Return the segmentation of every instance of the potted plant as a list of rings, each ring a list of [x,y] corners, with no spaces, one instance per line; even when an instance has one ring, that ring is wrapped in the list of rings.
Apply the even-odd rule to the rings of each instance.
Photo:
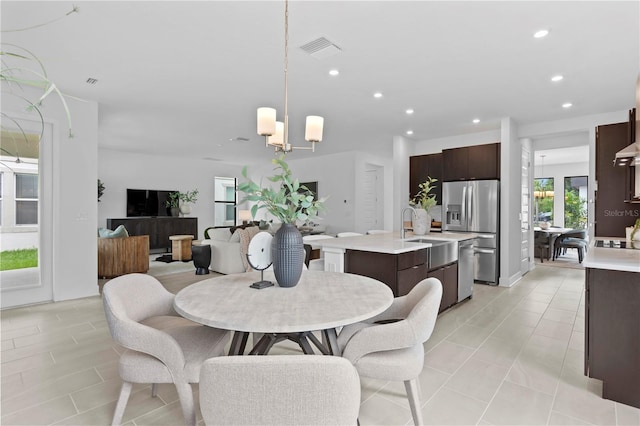
[[[271,160],[275,167],[275,175],[267,178],[276,186],[262,187],[248,177],[247,167],[242,168],[242,176],[247,180],[238,185],[238,190],[246,194],[241,202],[250,201],[255,203],[251,208],[251,212],[254,219],[258,210],[263,209],[280,221],[282,225],[275,234],[272,243],[271,252],[276,280],[281,287],[292,287],[296,285],[301,275],[304,258],[304,251],[302,237],[296,226],[297,221],[304,221],[315,218],[319,211],[323,210],[325,198],[314,201],[314,193],[292,177],[292,173],[288,165],[284,160],[284,154]]]
[[[171,216],[176,217],[179,215],[180,198],[180,192],[177,191],[169,193],[167,201],[165,202],[166,206],[166,207],[170,208]]]
[[[637,218],[635,222],[630,234],[630,240],[632,241],[636,240],[640,240],[640,231],[639,233],[640,227],[640,218]]]
[[[98,202],[100,202],[100,199],[104,192],[105,188],[105,186],[99,178],[97,182],[98,198]]]
[[[437,204],[435,195],[429,193],[436,187],[433,184],[438,180],[427,175],[427,178],[425,182],[419,184],[419,190],[415,197],[410,200],[409,203],[415,210],[412,220],[413,232],[417,235],[423,235],[430,232],[431,224],[431,217],[428,211]]]
[[[194,190],[185,192],[178,192],[178,196],[180,203],[180,211],[183,215],[187,215],[191,213],[191,205],[195,203],[197,199],[199,193],[198,188]]]

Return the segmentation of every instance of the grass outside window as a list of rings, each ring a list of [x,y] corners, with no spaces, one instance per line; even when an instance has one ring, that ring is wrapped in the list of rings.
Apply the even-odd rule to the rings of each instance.
[[[38,265],[38,252],[36,248],[31,249],[24,249],[5,251],[0,252],[0,271],[28,268],[37,267]]]

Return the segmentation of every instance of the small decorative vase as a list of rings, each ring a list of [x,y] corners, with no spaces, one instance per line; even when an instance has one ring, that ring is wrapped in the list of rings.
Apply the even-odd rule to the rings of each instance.
[[[178,207],[174,207],[170,208],[171,217],[178,217],[180,213],[180,209]]]
[[[191,213],[191,204],[187,203],[180,205],[180,212],[183,216],[187,215]]]
[[[271,252],[275,278],[280,287],[294,287],[299,282],[302,272],[304,260],[304,250],[302,236],[294,224],[288,223],[284,223],[275,234],[272,241]]]
[[[415,209],[415,213],[412,217],[412,221],[413,233],[416,235],[424,235],[430,232],[431,224],[431,217],[427,211],[420,208]]]

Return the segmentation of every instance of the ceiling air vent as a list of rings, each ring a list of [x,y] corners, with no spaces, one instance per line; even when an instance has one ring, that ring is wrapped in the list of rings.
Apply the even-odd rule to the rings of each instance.
[[[324,37],[321,37],[316,39],[301,46],[300,48],[307,53],[315,58],[320,59],[326,58],[334,55],[340,52],[341,50],[339,47]]]
[[[93,78],[88,78],[86,81],[86,83],[93,85],[97,83],[98,81],[97,79]]]

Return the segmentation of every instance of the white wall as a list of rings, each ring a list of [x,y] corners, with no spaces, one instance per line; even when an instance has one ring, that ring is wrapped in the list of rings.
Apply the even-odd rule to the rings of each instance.
[[[96,191],[97,181],[98,106],[95,102],[67,99],[72,119],[74,137],[70,139],[66,115],[59,99],[51,95],[44,103],[41,109],[46,123],[52,130],[52,146],[43,149],[40,172],[52,176],[51,188],[42,201],[47,207],[49,214],[41,219],[41,259],[42,281],[52,287],[53,300],[57,301],[98,295],[96,240],[97,213]],[[3,113],[19,116],[24,110],[24,102],[12,96],[3,96],[2,105]],[[22,95],[29,99],[37,99],[42,95],[41,91],[23,87]]]
[[[357,219],[361,210],[362,196],[358,190],[361,184],[368,163],[382,167],[384,200],[390,195],[392,184],[392,168],[390,160],[361,152],[345,152],[337,154],[310,157],[301,159],[285,158],[292,172],[293,176],[302,182],[317,181],[319,198],[328,197],[325,203],[326,210],[314,221],[327,228],[327,233],[332,234],[347,231],[366,232]],[[248,168],[249,175],[253,181],[266,183],[266,177],[273,175],[273,166],[270,162],[263,164],[254,164]],[[385,229],[391,229],[392,207],[389,203],[383,203]],[[260,210],[256,218],[260,219],[268,217],[264,210]]]
[[[241,178],[241,166],[227,164],[205,160],[197,160],[178,157],[169,157],[150,154],[142,154],[100,149],[98,153],[98,176],[105,185],[105,190],[98,207],[98,227],[106,227],[106,218],[126,218],[126,188],[139,189],[170,190],[186,191],[199,189],[198,201],[192,205],[192,211],[189,217],[198,217],[198,239],[204,238],[203,233],[206,228],[214,224],[214,177],[232,177]]]
[[[522,150],[518,135],[518,128],[515,121],[508,117],[501,120],[501,159],[500,232],[500,272],[499,285],[504,286],[511,286],[522,277],[521,262],[521,254],[522,236],[519,216],[521,209],[521,160]]]

